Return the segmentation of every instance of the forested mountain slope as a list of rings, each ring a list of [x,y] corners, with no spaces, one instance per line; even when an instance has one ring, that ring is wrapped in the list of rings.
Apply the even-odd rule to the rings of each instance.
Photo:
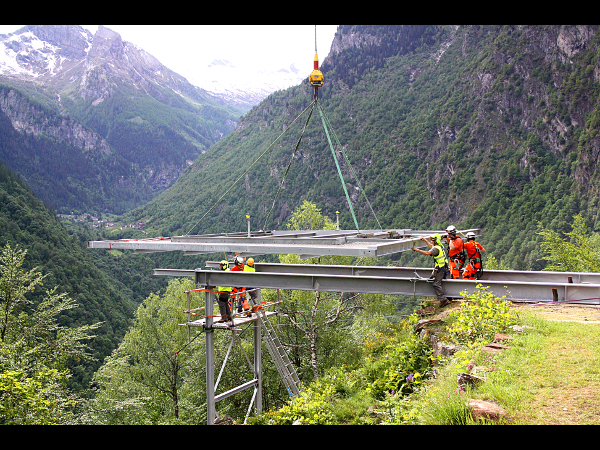
[[[36,305],[47,290],[57,287],[57,293],[65,293],[77,303],[78,307],[65,312],[60,316],[60,325],[70,327],[103,322],[102,326],[95,331],[96,337],[88,342],[96,361],[91,364],[73,366],[71,385],[76,388],[86,387],[93,373],[118,344],[127,330],[136,307],[141,300],[147,296],[148,292],[138,293],[136,284],[126,278],[135,275],[138,282],[141,278],[140,272],[151,272],[151,268],[140,269],[144,264],[143,257],[131,263],[124,257],[119,268],[119,259],[107,254],[92,254],[85,249],[85,240],[90,237],[67,231],[55,213],[46,207],[16,175],[0,162],[0,249],[8,244],[27,251],[23,269],[27,271],[36,267],[45,277],[42,288],[38,287],[30,299]],[[144,280],[143,284],[146,289],[153,288],[157,291],[161,287],[150,280]],[[126,268],[137,263],[131,276]],[[112,274],[107,276],[99,267]],[[128,281],[127,285],[121,283],[121,279]]]
[[[574,214],[582,213],[593,231],[599,230],[597,161],[600,145],[598,137],[600,72],[598,57],[598,26],[358,26],[340,25],[329,56],[320,67],[326,79],[318,100],[337,135],[383,228],[439,229],[451,223],[462,227],[483,227],[486,249],[515,269],[543,269],[536,232],[538,223],[566,232]],[[303,115],[250,170],[227,197],[195,228],[200,218],[310,104],[314,93],[308,82],[272,95],[241,118],[235,131],[198,158],[171,188],[127,218],[145,218],[151,234],[168,235],[245,230],[245,215],[250,214],[253,229],[281,227],[303,199],[315,202],[331,219],[339,209],[343,229],[354,227],[323,127],[316,111],[310,120],[268,223],[264,224],[307,117]],[[376,228],[376,223],[347,167],[341,163],[361,229]]]
[[[77,25],[28,26],[8,35],[0,35],[0,51],[3,57],[0,67],[0,159],[14,171],[22,175],[34,192],[60,213],[122,213],[146,202],[171,185],[185,167],[235,127],[236,120],[247,109],[226,102],[192,85],[183,77],[164,66],[154,57],[108,28],[100,26],[94,35]]]

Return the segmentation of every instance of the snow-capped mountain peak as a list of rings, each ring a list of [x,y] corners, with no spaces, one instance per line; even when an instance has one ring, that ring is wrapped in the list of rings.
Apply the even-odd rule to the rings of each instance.
[[[153,56],[134,44],[122,40],[120,34],[100,25],[94,36],[87,30],[78,25],[40,26],[29,25],[7,35],[0,35],[0,76],[19,77],[31,80],[39,79],[52,84],[71,82],[78,78],[82,79],[81,93],[84,97],[91,94],[83,84],[89,83],[89,78],[80,72],[84,69],[86,74],[95,66],[103,61],[111,61],[110,64],[120,63],[115,70],[130,77],[138,82],[140,77],[151,76],[161,84],[169,83],[168,79],[186,80],[185,78],[166,68]],[[187,81],[198,88],[228,101],[253,106],[273,92],[299,84],[309,73],[303,74],[293,65],[275,70],[271,69],[257,69],[253,67],[233,63],[225,59],[215,59],[202,70],[195,70],[192,75],[187,75]],[[101,102],[105,95],[100,95],[97,100]]]

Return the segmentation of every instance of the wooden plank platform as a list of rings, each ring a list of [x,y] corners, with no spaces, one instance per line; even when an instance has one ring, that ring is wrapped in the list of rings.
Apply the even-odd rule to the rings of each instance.
[[[253,313],[250,317],[242,317],[240,314],[242,313],[235,313],[233,319],[233,327],[236,327],[250,323],[255,322],[258,318],[257,314]],[[184,326],[199,327],[205,327],[206,322],[206,318],[201,319],[185,323],[180,325]],[[231,322],[221,322],[217,323],[213,320],[212,328],[217,329],[232,329]],[[265,311],[266,316],[269,317],[278,314],[277,311]]]

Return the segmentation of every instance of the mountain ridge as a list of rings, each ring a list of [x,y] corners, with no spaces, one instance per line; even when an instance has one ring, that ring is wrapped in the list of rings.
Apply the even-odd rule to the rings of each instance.
[[[28,98],[28,103],[39,106],[24,108],[22,102],[3,102],[3,110],[24,140],[31,143],[21,147],[26,154],[19,165],[14,165],[15,157],[5,156],[5,161],[16,173],[25,174],[34,191],[59,212],[96,212],[121,213],[147,201],[169,186],[194,159],[235,128],[238,117],[244,109],[192,85],[183,77],[164,66],[154,57],[137,46],[121,39],[119,34],[101,25],[94,36],[82,27],[73,25],[55,26],[24,26],[12,34],[0,36],[0,83]],[[59,180],[41,166],[34,174],[25,160],[38,160],[43,137],[81,150],[89,170],[103,175],[90,185],[90,178],[82,178],[77,170]],[[94,135],[105,156],[89,166],[89,149],[72,140],[75,128],[78,134]],[[68,176],[73,196],[52,199],[45,191],[45,186],[64,183]],[[90,189],[101,192],[102,201],[96,205],[78,201],[75,197],[88,198]],[[18,123],[17,117],[26,110],[30,113],[26,122]],[[63,127],[43,128],[40,124],[63,123]],[[7,156],[12,150],[6,146],[1,152]],[[31,131],[38,140],[31,142]],[[11,109],[19,103],[21,109]],[[64,128],[69,123],[71,130]]]

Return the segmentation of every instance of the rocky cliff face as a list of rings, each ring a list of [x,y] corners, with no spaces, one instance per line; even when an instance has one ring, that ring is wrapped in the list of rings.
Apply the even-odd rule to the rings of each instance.
[[[19,132],[31,134],[35,136],[42,134],[69,145],[80,148],[87,152],[96,152],[108,155],[113,151],[104,138],[86,128],[76,121],[65,117],[49,116],[42,113],[23,96],[11,89],[0,90],[0,109],[10,120],[14,129]]]
[[[552,26],[542,27],[520,26],[507,35],[503,43],[500,39],[486,61],[471,77],[476,99],[480,99],[477,121],[470,125],[470,130],[496,123],[510,134],[510,126],[516,121],[523,131],[538,134],[545,145],[558,158],[564,158],[573,148],[573,133],[576,128],[590,128],[589,115],[597,106],[587,101],[585,91],[591,87],[583,84],[576,86],[569,80],[580,63],[580,54],[586,50],[596,51],[598,47],[596,40],[596,26]],[[536,176],[536,169],[528,160],[534,152],[528,147],[521,163],[522,168],[529,166],[532,178]],[[588,64],[587,69],[595,82],[600,81],[598,64]],[[579,165],[576,176],[580,182],[587,182],[584,165]],[[469,47],[470,36],[468,30],[461,37],[463,47]],[[592,139],[587,144],[597,153],[598,141]],[[455,128],[452,133],[457,137],[461,129]]]

